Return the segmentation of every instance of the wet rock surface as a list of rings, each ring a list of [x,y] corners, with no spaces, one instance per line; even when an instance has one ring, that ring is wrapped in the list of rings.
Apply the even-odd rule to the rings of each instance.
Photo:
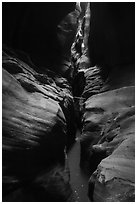
[[[86,175],[80,167],[79,165],[80,161],[80,143],[79,139],[80,135],[80,131],[78,129],[76,136],[76,141],[73,145],[71,149],[68,154],[68,161],[70,172],[70,182],[73,192],[74,198],[76,202],[88,202],[90,201],[88,197],[88,185],[89,175]]]

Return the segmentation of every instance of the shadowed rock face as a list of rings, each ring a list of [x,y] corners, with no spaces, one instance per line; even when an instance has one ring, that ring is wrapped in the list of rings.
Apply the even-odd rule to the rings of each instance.
[[[3,126],[3,201],[60,201],[73,201],[73,196],[71,188],[69,184],[69,170],[67,165],[65,165],[65,149],[68,150],[74,141],[76,128],[75,123],[75,119],[74,106],[72,92],[70,85],[67,80],[59,74],[62,71],[60,65],[66,49],[70,52],[69,50],[74,38],[77,25],[77,19],[75,13],[80,13],[75,10],[75,3],[7,3],[3,5],[3,43],[7,45],[3,47],[3,120],[2,118]],[[61,44],[62,39],[60,40],[58,34],[58,26],[65,17],[68,31],[72,28],[72,38],[69,40],[65,37],[65,51]]]
[[[90,54],[91,60],[93,64],[91,65],[97,65],[95,64],[101,65],[106,64],[104,65],[115,66],[121,64],[131,63],[134,61],[135,57],[135,4],[133,3],[114,3],[110,2],[106,3],[96,3],[92,2],[90,6],[91,10],[91,14],[90,31],[89,44]]]
[[[85,103],[85,109],[84,120],[85,126],[83,129],[83,138],[81,141],[82,145],[85,146],[84,150],[86,151],[85,156],[85,161],[88,160],[89,162],[89,168],[93,173],[92,177],[89,182],[89,186],[94,184],[94,188],[89,187],[89,195],[92,200],[92,195],[93,195],[93,200],[96,201],[111,201],[134,201],[134,184],[135,172],[134,153],[135,149],[134,136],[135,132],[134,127],[134,87],[128,86],[130,87],[125,87],[111,91],[108,91],[89,98]],[[94,193],[92,194],[92,190],[90,189],[94,189]],[[101,190],[103,187],[103,191]]]
[[[69,171],[66,171],[65,164],[65,155],[64,150],[66,146],[68,149],[74,140],[75,132],[73,101],[70,85],[68,84],[67,80],[48,70],[46,74],[40,74],[35,71],[31,67],[15,56],[10,52],[3,52],[3,81],[2,92],[3,96],[2,111],[3,154],[3,201],[65,201],[73,199],[71,189],[69,185]],[[55,191],[52,195],[51,189],[53,185]]]
[[[135,169],[134,121],[135,117],[134,108],[135,95],[134,82],[134,3],[84,3],[3,3],[3,43],[15,49],[15,51],[4,46],[3,59],[3,125],[3,201],[73,201],[73,194],[69,183],[70,175],[68,166],[66,163],[66,152],[74,141],[76,128],[75,122],[76,119],[81,132],[79,139],[81,147],[80,157],[80,166],[86,173],[90,173],[88,195],[91,201],[101,201],[105,202],[110,201],[134,201]],[[29,58],[25,51],[31,56]]]
[[[90,55],[84,55],[84,49],[82,49],[84,35],[78,35],[73,44],[72,48],[73,64],[75,68],[76,75],[75,79],[80,81],[75,85],[75,80],[74,83],[74,95],[79,96],[77,108],[79,106],[82,127],[80,140],[81,146],[81,159],[80,164],[82,169],[91,174],[89,182],[89,189],[88,194],[91,201],[107,202],[118,201],[134,201],[135,197],[134,193],[135,183],[135,167],[134,156],[135,151],[134,138],[135,134],[134,125],[134,119],[135,115],[134,108],[134,97],[135,93],[134,84],[135,84],[134,73],[134,4],[118,3],[91,3],[90,6],[90,28],[87,53]],[[83,30],[81,24],[77,33]],[[91,65],[86,62],[90,61]],[[81,79],[84,83],[80,83]],[[82,58],[83,55],[87,57]]]
[[[10,47],[23,51],[29,54],[34,64],[38,65],[40,71],[40,66],[47,66],[55,69],[56,65],[60,62],[61,58],[61,46],[57,36],[57,26],[63,19],[70,12],[75,10],[75,3],[60,3],[53,3],[49,2],[41,3],[27,3],[3,3],[3,42]]]

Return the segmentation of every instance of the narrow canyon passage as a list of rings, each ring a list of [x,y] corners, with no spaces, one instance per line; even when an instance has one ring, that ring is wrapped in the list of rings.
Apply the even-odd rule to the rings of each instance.
[[[2,54],[2,176],[2,202],[135,202],[135,197],[135,52],[134,48],[135,42],[135,5],[132,1],[127,3],[121,2],[41,2],[24,2],[18,3],[4,2],[2,6],[3,10],[2,17],[3,41]]]
[[[76,202],[88,202],[90,201],[87,194],[88,192],[88,183],[89,177],[84,173],[80,167],[80,144],[79,142],[80,132],[81,131],[77,130],[76,138],[76,142],[74,143],[72,147],[68,153],[68,162],[70,170],[70,182]]]

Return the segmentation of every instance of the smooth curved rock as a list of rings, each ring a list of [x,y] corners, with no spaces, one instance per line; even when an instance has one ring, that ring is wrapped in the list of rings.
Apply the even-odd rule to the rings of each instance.
[[[45,97],[39,93],[35,93],[29,94],[24,90],[16,79],[4,70],[3,73],[3,124],[3,158],[3,166],[11,164],[18,173],[17,166],[21,171],[21,177],[23,177],[22,172],[24,168],[24,174],[33,175],[33,171],[37,171],[37,165],[40,165],[38,168],[41,168],[40,166],[54,158],[55,156],[56,160],[58,156],[61,152],[63,153],[66,142],[66,138],[65,134],[66,124],[64,115],[60,107],[57,102],[51,99]],[[35,149],[35,154],[31,161],[32,153]],[[30,167],[32,163],[31,171],[26,165],[28,164]],[[60,148],[60,153],[58,152]],[[15,154],[16,156],[16,161],[15,158]],[[22,170],[20,169],[22,166]]]
[[[81,145],[82,149],[81,156],[81,162],[83,166],[87,161],[88,167],[93,174],[91,180],[89,183],[89,197],[94,201],[112,202],[113,201],[134,201],[135,163],[135,150],[134,113],[134,95],[135,89],[131,86],[113,90],[98,94],[91,97],[85,102],[85,112],[83,116],[84,124],[85,124],[81,138]]]
[[[63,166],[56,165],[58,166],[53,167],[47,171],[45,170],[39,173],[36,178],[35,178],[25,186],[23,185],[16,185],[14,189],[14,191],[10,191],[9,194],[4,197],[4,201],[9,202],[57,202],[73,202],[74,200],[73,192],[69,183],[66,179],[66,173],[62,167]],[[12,180],[15,185],[16,180],[12,178]]]
[[[72,143],[74,139],[75,131],[73,103],[73,100],[70,87],[67,80],[58,75],[53,72],[47,70],[47,74],[40,74],[35,71],[25,63],[14,56],[3,53],[3,87],[2,91],[3,97],[3,107],[2,105],[3,113],[2,123],[3,135],[3,201],[50,201],[49,193],[47,180],[43,181],[47,187],[42,187],[42,198],[38,192],[37,198],[35,198],[35,189],[33,190],[29,186],[33,185],[34,180],[40,178],[39,175],[43,170],[43,179],[50,174],[49,182],[56,182],[56,178],[52,180],[53,172],[49,173],[49,168],[54,168],[57,164],[61,166],[62,170],[58,169],[58,173],[66,174],[64,170],[65,158],[64,148],[69,147]],[[66,181],[59,177],[57,182],[62,182],[59,191],[58,184],[56,188],[58,195],[61,194],[60,201],[71,200],[71,189],[69,186],[69,181]],[[63,188],[66,189],[66,199],[63,193]],[[30,188],[28,194],[25,190],[26,186]],[[36,185],[39,189],[41,184],[40,183]],[[51,201],[54,201],[53,195]],[[69,114],[71,111],[72,115]],[[44,195],[44,190],[45,192],[45,198]]]
[[[67,130],[68,146],[70,146],[74,140],[75,136],[76,127],[75,126],[75,121],[74,104],[72,95],[72,91],[70,85],[67,80],[60,75],[58,75],[54,72],[47,69],[44,74],[38,73],[25,63],[14,55],[12,56],[4,52],[3,55],[3,67],[9,72],[14,75],[14,76],[20,83],[23,88],[28,92],[32,93],[37,92],[43,94],[47,99],[50,98],[54,100],[59,104],[65,115],[65,117],[67,121],[67,126],[68,126]],[[18,70],[15,72],[16,68]]]
[[[71,145],[74,140],[76,119],[81,132],[80,142],[81,144],[81,160],[80,164],[83,169],[89,170],[91,176],[89,182],[89,189],[88,194],[91,201],[101,201],[105,202],[110,201],[123,201],[134,202],[135,177],[134,154],[135,150],[134,141],[134,91],[134,3],[127,4],[119,3],[81,3],[72,4],[34,4],[30,6],[30,4],[15,4],[18,6],[9,6],[5,4],[3,14],[4,42],[15,48],[21,49],[28,52],[35,63],[43,67],[38,67],[34,65],[26,54],[16,50],[17,55],[11,50],[5,49],[3,56],[3,162],[3,201],[72,201],[73,197],[69,184],[69,169],[64,169],[65,157],[65,152]],[[67,78],[73,87],[74,101],[71,88],[67,81],[60,74]],[[28,33],[28,26],[31,25],[30,33]],[[15,10],[16,16],[12,15]],[[45,66],[51,69],[46,69]]]
[[[74,85],[73,89],[77,108],[80,112],[78,117],[81,117],[80,126],[82,125],[80,140],[81,146],[81,156],[80,165],[83,170],[91,175],[89,182],[89,190],[88,194],[91,201],[134,201],[134,188],[135,184],[134,149],[134,97],[135,93],[134,86],[134,30],[134,4],[128,4],[118,3],[114,4],[110,3],[91,3],[89,10],[87,4],[86,17],[80,19],[79,22],[76,37],[71,49],[72,55],[72,65],[74,68]],[[131,28],[124,34],[127,27]],[[130,166],[130,158],[131,158],[132,163]]]

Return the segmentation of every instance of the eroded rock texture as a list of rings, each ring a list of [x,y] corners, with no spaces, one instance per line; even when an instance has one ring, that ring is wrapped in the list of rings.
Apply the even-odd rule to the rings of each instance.
[[[82,48],[83,44],[79,42],[79,53],[76,48],[72,55],[76,59],[74,63],[76,67],[76,81],[79,81],[74,87],[74,94],[78,93],[78,106],[80,111],[81,123],[83,127],[81,131],[80,144],[81,142],[81,160],[80,164],[82,168],[91,175],[89,182],[89,189],[88,194],[91,201],[107,202],[118,201],[134,201],[135,175],[135,141],[134,119],[135,119],[134,104],[135,100],[134,77],[134,4],[127,5],[129,4],[96,3],[90,4],[90,27],[87,53],[90,60],[90,64],[86,63],[88,59],[84,58],[85,63],[82,61],[80,56],[83,56]],[[124,36],[128,24],[130,28],[130,33],[126,32],[126,35]],[[75,48],[78,40],[82,38],[79,37],[73,44],[73,48]],[[116,9],[119,12],[117,17],[115,13]],[[122,16],[121,20],[118,18]]]
[[[4,46],[3,59],[3,117],[2,121],[3,129],[3,201],[73,201],[73,194],[69,184],[70,175],[68,166],[65,161],[67,156],[66,152],[71,146],[75,138],[76,125],[81,131],[80,141],[81,149],[81,155],[80,165],[83,170],[90,175],[88,195],[91,201],[101,201],[105,202],[120,201],[134,201],[135,175],[135,151],[134,120],[135,120],[134,101],[135,89],[134,80],[134,3],[83,3],[33,3],[14,4],[5,3],[3,6],[3,42],[8,46],[12,47],[15,51]],[[26,51],[30,56],[29,58],[25,53]]]
[[[86,101],[86,112],[84,115],[84,120],[87,125],[84,129],[84,133],[88,138],[84,140],[87,144],[89,164],[91,171],[94,171],[97,165],[99,164],[96,171],[93,174],[90,180],[89,187],[89,195],[91,195],[90,188],[93,184],[93,177],[95,180],[95,187],[94,193],[93,200],[100,201],[105,201],[109,202],[116,201],[134,201],[134,180],[135,176],[134,149],[135,148],[134,127],[134,87],[125,87],[93,96]],[[90,134],[87,134],[88,130]],[[89,130],[88,127],[92,128]],[[100,186],[102,186],[100,190]],[[103,191],[101,190],[103,187]]]
[[[71,199],[71,190],[69,186],[69,179],[63,180],[63,176],[69,178],[64,168],[65,160],[65,155],[64,151],[65,147],[69,148],[73,141],[75,136],[75,132],[73,100],[71,89],[66,79],[49,70],[47,70],[45,74],[38,73],[12,53],[3,52],[3,112],[2,124],[3,128],[3,201],[65,201]],[[60,182],[60,188],[61,188],[68,193],[58,192],[55,198],[50,191],[54,181],[55,183],[55,192],[59,191],[56,182]],[[35,196],[37,189],[41,188]],[[55,172],[53,167],[57,165]],[[49,180],[47,180],[48,176],[49,173]],[[34,189],[31,187],[34,185]],[[55,175],[57,174],[57,179]],[[41,175],[41,180],[39,180]]]

